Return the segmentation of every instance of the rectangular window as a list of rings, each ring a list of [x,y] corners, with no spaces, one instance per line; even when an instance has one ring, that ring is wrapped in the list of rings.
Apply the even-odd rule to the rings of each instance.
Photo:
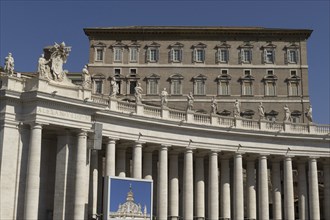
[[[299,94],[299,84],[295,82],[291,82],[290,85],[290,94],[288,95],[293,96],[298,96]]]
[[[270,49],[265,49],[264,52],[264,62],[267,63],[274,63],[274,50]]]
[[[250,76],[251,76],[251,70],[244,70],[244,75],[245,77]]]
[[[136,48],[130,48],[130,62],[137,62],[138,60],[138,49]]]
[[[267,70],[267,75],[269,76],[274,75],[274,71],[272,70]]]
[[[242,49],[241,52],[241,59],[242,63],[251,63],[252,59],[252,51],[249,49]]]
[[[269,96],[275,96],[276,94],[276,86],[274,82],[267,82],[266,85],[266,94],[264,95]]]
[[[117,62],[121,62],[122,60],[122,50],[119,48],[115,48],[114,51],[114,61]]]
[[[128,75],[132,76],[136,76],[137,72],[137,69],[133,68],[130,68],[129,71],[130,74]]]
[[[98,94],[102,94],[103,81],[101,80],[95,80],[95,93]]]
[[[181,87],[181,82],[178,80],[173,80],[171,83],[171,94],[176,95],[181,95],[182,88]]]
[[[171,52],[171,61],[174,62],[181,62],[182,60],[182,53],[181,49],[172,49]]]
[[[297,63],[298,59],[298,51],[296,50],[288,50],[288,63]]]
[[[204,49],[196,49],[195,52],[195,57],[194,61],[197,62],[204,62],[205,58],[205,53]]]
[[[296,77],[297,75],[297,71],[295,70],[291,70],[290,73],[291,78],[292,77]]]
[[[150,62],[157,62],[158,58],[158,50],[156,49],[149,49],[148,57],[149,55],[148,60]]]
[[[96,52],[96,61],[103,61],[103,49],[97,49]]]
[[[195,81],[195,89],[194,94],[197,95],[205,95],[205,85],[203,81],[199,80],[197,81]]]
[[[219,85],[219,95],[229,95],[229,82],[220,82]]]
[[[224,75],[228,75],[228,70],[224,69],[222,71],[221,69],[221,74]]]
[[[148,82],[148,94],[158,94],[158,85],[157,80],[149,79]]]
[[[130,95],[134,95],[135,91],[135,88],[137,84],[137,81],[129,81],[129,93]]]
[[[115,76],[119,76],[121,73],[121,69],[116,68],[115,70],[114,68],[114,72]]]
[[[218,62],[225,63],[227,63],[229,59],[229,53],[228,49],[220,49],[218,52]]]
[[[241,95],[253,95],[253,91],[252,82],[244,82],[243,85],[243,94]]]

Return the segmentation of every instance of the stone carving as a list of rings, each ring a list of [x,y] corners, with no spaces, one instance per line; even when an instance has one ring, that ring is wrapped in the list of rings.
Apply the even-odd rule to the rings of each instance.
[[[306,118],[307,118],[309,122],[313,122],[312,117],[312,106],[311,103],[307,109],[306,110],[306,114],[305,112]]]
[[[134,93],[135,99],[137,104],[142,104],[142,94],[143,90],[140,83],[137,83],[137,86],[135,88],[135,95]]]
[[[160,95],[161,99],[161,105],[162,107],[166,107],[168,102],[168,91],[167,93],[166,88],[164,88]]]
[[[88,66],[86,65],[85,64],[82,70],[82,86],[85,88],[91,88],[92,83],[91,81],[91,77],[88,70]]]
[[[286,106],[285,104],[284,109],[284,122],[291,122],[292,118],[291,117],[291,112],[287,104]]]
[[[265,110],[263,105],[262,102],[260,102],[258,108],[259,115],[260,119],[261,120],[265,118]]]
[[[187,111],[191,111],[193,109],[194,99],[193,94],[194,93],[190,92],[187,97]]]
[[[234,107],[234,117],[240,117],[240,104],[238,100],[235,100]]]
[[[41,55],[38,61],[38,70],[39,76],[43,78],[47,78],[50,72],[50,69],[48,65],[46,65],[50,62],[48,59],[48,61],[44,58],[44,54],[41,54]]]
[[[53,80],[58,81],[62,81],[64,77],[63,64],[66,63],[68,55],[69,55],[69,48],[67,47],[66,46],[64,42],[63,42],[60,44],[55,43],[55,45],[50,49],[51,55],[50,60],[51,58],[51,72],[53,76]]]
[[[211,104],[211,112],[212,114],[216,114],[218,109],[217,104],[215,97],[212,97]]]
[[[112,77],[110,82],[111,88],[111,90],[110,97],[115,98],[116,98],[118,93],[119,93],[119,87],[114,77]]]
[[[4,72],[8,74],[9,75],[13,75],[14,73],[14,58],[13,58],[11,53],[10,52],[6,58],[5,56],[5,61]]]

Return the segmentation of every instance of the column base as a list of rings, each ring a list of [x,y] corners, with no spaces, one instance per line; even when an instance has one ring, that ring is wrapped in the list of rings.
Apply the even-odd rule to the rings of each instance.
[[[204,220],[206,218],[204,217],[196,217],[193,219],[198,220]]]
[[[230,218],[225,218],[224,219],[223,217],[218,219],[222,220],[230,220]]]
[[[176,220],[183,219],[178,216],[169,216],[168,219],[171,220]]]

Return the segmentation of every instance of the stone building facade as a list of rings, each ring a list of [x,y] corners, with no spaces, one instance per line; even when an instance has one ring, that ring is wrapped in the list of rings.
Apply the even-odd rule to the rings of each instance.
[[[245,35],[242,41],[246,47],[253,50],[253,62],[257,62],[256,46],[275,44],[275,40],[268,35],[291,37],[290,43],[276,42],[276,65],[270,64],[277,77],[278,92],[285,88],[284,76],[291,69],[298,69],[299,75],[295,78],[306,93],[303,99],[289,96],[283,91],[274,97],[265,97],[262,92],[256,93],[251,97],[244,97],[233,91],[224,101],[220,95],[216,97],[220,111],[227,108],[231,115],[201,114],[195,110],[203,107],[203,101],[209,108],[211,95],[196,96],[193,109],[182,110],[187,105],[185,96],[193,86],[192,82],[183,82],[182,95],[169,96],[168,106],[157,106],[154,102],[160,102],[159,95],[142,94],[142,103],[128,102],[129,95],[121,94],[109,98],[110,87],[107,80],[116,68],[121,67],[121,74],[125,77],[120,92],[128,91],[127,80],[134,80],[147,72],[146,77],[154,73],[160,76],[158,89],[168,85],[166,79],[174,74],[181,74],[184,81],[201,73],[196,70],[212,69],[213,75],[202,73],[206,78],[206,89],[211,91],[211,83],[225,64],[211,64],[210,52],[204,53],[207,64],[169,64],[163,60],[161,64],[127,64],[124,60],[122,65],[111,63],[110,40],[106,29],[84,29],[98,36],[96,40],[91,34],[91,61],[88,67],[95,87],[90,86],[90,75],[85,67],[83,71],[84,75],[81,85],[73,84],[66,76],[65,72],[54,73],[48,66],[37,74],[21,74],[14,72],[1,72],[0,81],[0,219],[94,219],[104,213],[103,190],[104,176],[153,180],[153,219],[161,220],[174,219],[194,220],[199,219],[265,219],[330,219],[330,165],[329,142],[330,125],[310,123],[295,123],[290,120],[269,121],[264,118],[250,119],[242,115],[233,116],[232,109],[237,98],[241,103],[241,109],[248,108],[256,112],[255,106],[262,100],[266,110],[273,109],[284,117],[283,105],[287,104],[291,110],[305,108],[302,103],[308,104],[305,42],[311,32],[306,30],[258,29],[230,29],[231,34],[224,44],[230,44],[230,62],[236,62],[232,50],[243,43],[234,44],[234,36],[238,39],[243,33],[264,39],[265,43],[251,42],[253,48],[247,44]],[[145,40],[157,48],[175,44],[186,51],[182,56],[186,61],[191,46],[183,40],[195,41],[199,50],[216,46],[210,41],[195,40],[197,36],[205,38],[205,32],[211,38],[213,32],[223,32],[225,28],[194,28],[194,33],[189,29],[173,28],[173,37],[181,35],[180,40],[175,39],[167,44],[148,38],[146,33]],[[254,86],[263,85],[255,79],[262,76],[254,75],[254,71],[263,73],[267,64],[253,64],[243,64],[227,65],[231,79],[236,82],[231,87],[240,86],[238,74],[248,65],[252,72]],[[71,49],[62,43],[52,46],[50,60],[42,60],[41,64],[53,65],[58,64],[58,70],[62,69],[61,64]],[[285,45],[298,53],[300,64],[281,64],[280,49]],[[112,35],[118,45],[131,43],[134,28],[119,28],[119,34]],[[139,66],[134,78],[127,78],[128,65]],[[94,50],[105,61],[100,64],[94,63]],[[159,30],[158,37],[167,40],[168,35]],[[131,45],[142,44],[139,37]],[[104,82],[103,87],[97,87],[97,80]],[[123,58],[127,59],[127,49],[123,49]],[[102,95],[95,94],[97,88],[101,88]],[[141,45],[139,59],[143,56]],[[156,32],[156,28],[150,28],[151,32]],[[266,36],[272,39],[266,43]],[[147,87],[141,83],[145,92]],[[243,112],[236,108],[234,112]],[[136,28],[138,32],[144,29]]]
[[[233,117],[232,108],[234,102],[237,98],[242,104],[242,116],[248,118],[257,118],[257,107],[259,102],[263,102],[268,120],[281,121],[283,118],[283,107],[286,103],[291,110],[294,122],[306,122],[304,115],[305,110],[309,105],[308,85],[307,40],[312,31],[308,30],[284,29],[274,29],[254,27],[166,27],[134,26],[130,27],[84,28],[85,33],[89,38],[90,46],[89,69],[93,77],[94,87],[94,92],[107,96],[111,92],[109,78],[114,77],[120,86],[119,95],[124,98],[132,99],[136,82],[140,82],[143,88],[144,102],[159,105],[159,94],[165,87],[169,93],[169,106],[181,110],[185,108],[186,97],[189,92],[193,92],[195,99],[195,110],[202,112],[210,112],[210,100],[214,95],[219,106],[218,113],[227,116],[229,111]]]

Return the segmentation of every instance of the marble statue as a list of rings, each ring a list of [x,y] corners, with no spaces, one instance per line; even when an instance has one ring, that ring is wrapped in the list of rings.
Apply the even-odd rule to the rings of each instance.
[[[164,88],[160,95],[161,99],[161,106],[163,107],[167,106],[168,100],[168,91],[167,93],[166,88]]]
[[[291,112],[287,104],[286,106],[285,104],[284,109],[284,122],[291,122],[291,118],[292,120],[291,116]]]
[[[305,115],[306,113],[306,118],[307,118],[309,122],[313,122],[312,117],[312,107],[311,103],[307,109],[306,108],[306,112]]]
[[[38,70],[39,76],[43,78],[47,78],[50,72],[50,69],[48,65],[46,65],[50,62],[48,59],[48,61],[44,58],[44,54],[41,54],[41,55],[38,61]]]
[[[192,92],[190,92],[187,97],[187,110],[190,111],[192,110],[194,102],[194,98]]]
[[[216,114],[218,109],[217,104],[215,97],[212,97],[211,104],[211,112],[212,114]]]
[[[13,75],[14,71],[14,58],[13,58],[11,53],[10,52],[6,58],[5,56],[5,61],[4,72],[5,72],[9,75]]]
[[[63,69],[63,64],[66,63],[68,55],[69,55],[70,48],[66,46],[64,42],[63,42],[60,44],[55,43],[55,45],[49,50],[51,53],[50,59],[51,61],[51,71],[53,78],[53,80],[58,81],[62,81],[64,77],[65,73]]]
[[[134,93],[135,99],[137,104],[142,104],[142,94],[143,90],[140,83],[137,83],[137,86],[135,88],[135,95]]]
[[[234,107],[234,117],[240,117],[240,104],[238,100],[235,100]]]
[[[265,110],[263,105],[262,102],[260,102],[258,108],[259,115],[260,119],[264,119],[265,117]]]
[[[119,87],[114,77],[110,79],[112,80],[110,82],[111,88],[111,90],[110,97],[115,98],[116,98],[116,97],[119,92]]]
[[[91,88],[91,77],[88,70],[88,66],[86,65],[85,64],[82,70],[82,83],[83,87],[87,88]]]

